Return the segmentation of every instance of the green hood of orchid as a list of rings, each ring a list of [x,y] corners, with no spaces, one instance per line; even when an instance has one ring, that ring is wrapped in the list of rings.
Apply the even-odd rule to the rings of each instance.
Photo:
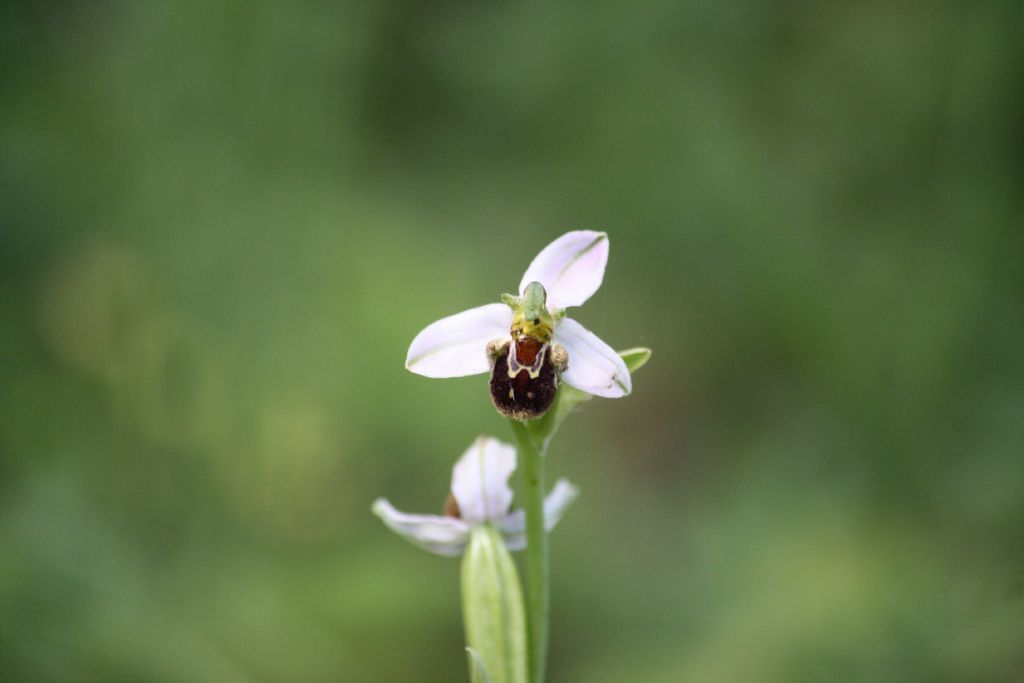
[[[521,297],[505,294],[501,299],[513,309],[513,318],[511,328],[511,334],[513,338],[530,337],[547,344],[551,341],[557,320],[547,308],[547,294],[545,288],[538,282],[531,282],[526,287]]]

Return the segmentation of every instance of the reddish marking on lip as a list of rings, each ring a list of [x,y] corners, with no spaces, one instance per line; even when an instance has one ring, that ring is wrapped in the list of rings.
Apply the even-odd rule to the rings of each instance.
[[[520,365],[528,366],[532,366],[538,354],[543,347],[543,343],[531,337],[523,337],[515,341],[515,345],[516,359]]]

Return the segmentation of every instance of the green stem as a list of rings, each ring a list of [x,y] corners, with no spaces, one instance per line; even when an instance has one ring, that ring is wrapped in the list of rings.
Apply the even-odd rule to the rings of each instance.
[[[531,681],[535,683],[543,683],[546,660],[549,608],[549,565],[548,542],[544,518],[545,479],[544,474],[544,445],[538,446],[528,423],[510,420],[518,444],[524,487],[527,545],[525,563]]]

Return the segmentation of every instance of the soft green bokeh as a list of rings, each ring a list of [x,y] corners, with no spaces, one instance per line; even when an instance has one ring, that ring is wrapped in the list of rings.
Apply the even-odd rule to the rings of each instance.
[[[478,432],[512,438],[487,398],[484,377],[430,381],[402,369],[406,345],[427,322],[510,292],[536,250],[569,228],[607,229],[613,246],[603,289],[574,316],[618,349],[642,344],[656,351],[628,399],[587,401],[552,442],[549,480],[569,475],[583,494],[552,537],[553,607],[550,679],[558,683],[644,681],[1003,681],[1024,678],[1024,65],[1021,3],[609,3],[456,3],[198,2],[6,3],[0,10],[0,680],[24,682],[466,681],[457,562],[420,552],[391,535],[368,511],[378,494],[407,510],[440,510],[455,457]]]

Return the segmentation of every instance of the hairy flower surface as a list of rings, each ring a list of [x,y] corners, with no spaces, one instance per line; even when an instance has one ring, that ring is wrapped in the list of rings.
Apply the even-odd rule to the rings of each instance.
[[[510,511],[513,493],[507,482],[516,468],[516,451],[514,447],[491,437],[481,436],[474,442],[453,467],[451,489],[456,505],[447,507],[450,514],[442,515],[409,514],[398,511],[386,499],[378,498],[371,509],[388,527],[417,546],[439,555],[456,556],[463,552],[475,527],[490,523],[499,531],[509,549],[520,550],[526,546],[525,517],[522,510]],[[545,527],[550,531],[577,495],[577,489],[565,479],[559,479],[544,501]]]
[[[405,366],[414,373],[436,378],[466,376],[491,371],[491,396],[500,411],[519,420],[541,416],[551,404],[559,380],[590,394],[614,399],[631,393],[631,375],[621,357],[608,344],[564,313],[567,307],[580,306],[596,292],[602,282],[609,253],[608,235],[598,231],[571,231],[554,240],[535,257],[521,280],[518,296],[504,295],[502,303],[487,304],[446,317],[427,326],[411,342]]]

